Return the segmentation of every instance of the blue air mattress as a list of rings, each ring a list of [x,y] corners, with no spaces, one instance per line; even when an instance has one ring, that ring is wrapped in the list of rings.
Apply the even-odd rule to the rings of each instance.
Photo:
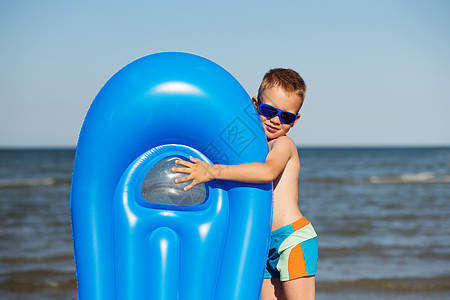
[[[85,118],[78,141],[74,166],[71,193],[71,217],[79,299],[129,300],[136,299],[227,299],[259,299],[271,227],[272,184],[249,184],[227,181],[213,181],[199,185],[187,192],[183,191],[183,184],[174,184],[173,179],[184,175],[170,172],[176,159],[194,156],[210,163],[233,164],[264,161],[268,151],[267,142],[258,116],[249,96],[238,82],[225,70],[207,59],[186,53],[159,53],[136,60],[119,71],[108,81],[95,98]]]

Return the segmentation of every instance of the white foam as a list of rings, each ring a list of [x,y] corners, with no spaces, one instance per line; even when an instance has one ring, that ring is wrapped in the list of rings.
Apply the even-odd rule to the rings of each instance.
[[[49,185],[53,185],[57,183],[57,180],[54,178],[23,178],[19,179],[1,179],[0,182],[0,188],[9,187],[15,187],[34,186]]]
[[[408,174],[404,174],[397,176],[387,176],[385,177],[373,176],[369,178],[369,182],[376,184],[390,184],[413,183],[450,183],[450,176],[436,176],[430,172],[420,172],[422,173]]]

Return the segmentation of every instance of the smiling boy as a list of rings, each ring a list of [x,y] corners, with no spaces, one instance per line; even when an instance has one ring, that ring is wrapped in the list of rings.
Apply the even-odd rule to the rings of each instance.
[[[276,68],[266,73],[259,88],[258,97],[252,97],[253,103],[257,109],[268,141],[269,152],[264,163],[249,163],[237,165],[212,165],[190,156],[190,162],[179,160],[175,162],[183,167],[171,169],[175,172],[187,173],[187,176],[175,180],[176,183],[191,181],[185,190],[189,189],[197,184],[215,179],[228,180],[255,183],[273,182],[273,219],[270,246],[261,295],[261,299],[315,299],[315,278],[318,254],[317,235],[309,221],[303,216],[298,207],[298,180],[300,165],[297,148],[293,140],[285,135],[294,126],[300,117],[299,111],[304,101],[306,89],[305,83],[298,73],[291,69]]]

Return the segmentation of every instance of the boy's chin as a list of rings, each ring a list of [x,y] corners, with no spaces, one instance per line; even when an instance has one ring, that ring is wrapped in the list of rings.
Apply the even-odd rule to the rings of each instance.
[[[266,137],[268,140],[272,140],[277,138],[283,135],[282,132],[271,133],[266,131]]]

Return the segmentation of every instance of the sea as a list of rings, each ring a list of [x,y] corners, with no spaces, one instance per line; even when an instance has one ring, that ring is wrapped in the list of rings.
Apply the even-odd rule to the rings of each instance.
[[[302,212],[312,223],[318,233],[320,250],[316,286],[316,299],[450,299],[450,147],[414,147],[394,148],[374,147],[370,148],[356,147],[321,148],[301,147],[299,151],[301,166],[299,182],[299,206]],[[0,153],[0,299],[76,299],[76,280],[70,221],[70,187],[75,149],[2,149]]]

